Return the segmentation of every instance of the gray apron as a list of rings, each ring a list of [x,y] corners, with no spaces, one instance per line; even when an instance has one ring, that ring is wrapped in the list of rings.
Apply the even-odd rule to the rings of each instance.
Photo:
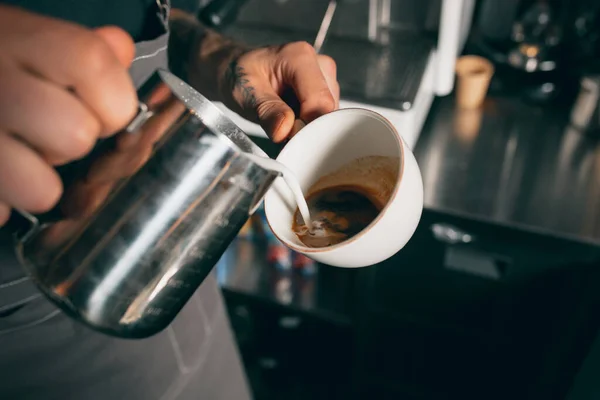
[[[49,399],[76,400],[126,399],[141,400],[245,400],[251,397],[226,314],[222,297],[213,273],[208,277],[168,329],[153,337],[142,340],[122,340],[99,334],[70,319],[44,298],[20,269],[11,250],[11,238],[3,233],[0,237],[0,399],[7,400]],[[156,23],[161,25],[163,33],[154,39],[136,44],[136,56],[130,71],[135,84],[139,86],[156,68],[167,67],[168,17],[169,7],[168,0],[157,0]]]

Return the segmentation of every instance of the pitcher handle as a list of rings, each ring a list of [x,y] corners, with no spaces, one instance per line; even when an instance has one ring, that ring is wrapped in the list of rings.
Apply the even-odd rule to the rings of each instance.
[[[13,234],[17,242],[22,243],[26,241],[38,231],[43,224],[43,216],[37,216],[24,210],[13,208],[9,219],[4,227]],[[138,104],[138,110],[131,122],[121,131],[129,134],[136,133],[145,122],[154,115],[154,114],[145,103],[140,101]]]
[[[40,225],[40,220],[31,213],[18,209],[12,209],[10,216],[4,227],[13,235],[16,241],[20,243],[24,242],[34,234],[36,233]]]

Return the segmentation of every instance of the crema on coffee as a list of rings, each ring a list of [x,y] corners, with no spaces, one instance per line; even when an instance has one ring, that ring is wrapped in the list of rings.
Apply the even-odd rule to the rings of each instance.
[[[306,246],[316,248],[332,246],[352,238],[369,226],[378,216],[390,199],[398,180],[400,161],[397,157],[370,156],[357,159],[322,177],[313,184],[307,192],[307,201],[312,221],[312,230],[308,228],[298,210],[293,214],[292,229],[302,243]]]

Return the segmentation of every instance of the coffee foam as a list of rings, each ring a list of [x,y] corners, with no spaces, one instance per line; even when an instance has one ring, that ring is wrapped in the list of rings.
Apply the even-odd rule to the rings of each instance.
[[[366,156],[354,160],[348,163],[336,170],[319,178],[308,190],[307,197],[321,190],[337,186],[350,186],[361,189],[362,194],[366,196],[380,208],[385,207],[391,197],[398,180],[400,161],[399,157],[375,156]]]

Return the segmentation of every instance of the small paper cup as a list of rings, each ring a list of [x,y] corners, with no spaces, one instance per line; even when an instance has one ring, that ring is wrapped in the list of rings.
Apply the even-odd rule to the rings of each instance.
[[[474,109],[481,106],[487,93],[491,79],[494,73],[494,67],[492,63],[483,57],[475,56],[464,56],[459,58],[456,64],[457,81],[456,94],[457,102],[460,108],[469,109]]]

